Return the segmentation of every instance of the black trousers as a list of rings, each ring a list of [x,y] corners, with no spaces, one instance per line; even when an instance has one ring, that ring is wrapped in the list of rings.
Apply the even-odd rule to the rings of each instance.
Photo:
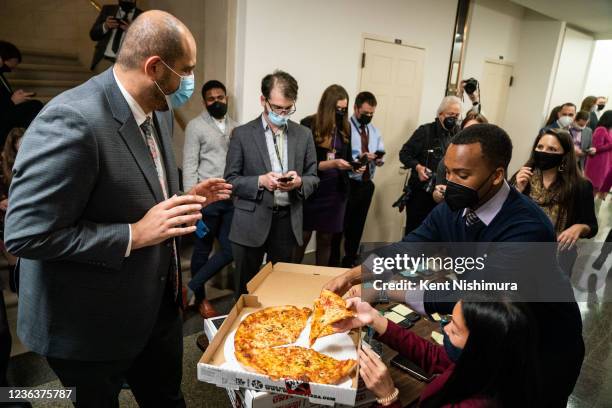
[[[10,130],[15,127],[22,127],[27,128],[32,121],[43,107],[43,102],[36,100],[31,100],[18,104],[4,112],[0,112],[0,147],[4,146],[4,143]]]
[[[155,326],[146,346],[134,359],[96,362],[70,360],[47,357],[48,363],[65,387],[76,387],[76,408],[96,408],[119,407],[118,398],[123,383],[126,379],[137,402],[140,407],[186,407],[181,390],[183,345],[182,328],[182,320],[177,306],[172,298],[172,290],[169,284],[162,301]]]
[[[247,293],[246,286],[248,282],[256,275],[260,268],[263,261],[264,254],[267,254],[267,261],[272,263],[281,262],[293,262],[293,255],[297,247],[297,242],[294,235],[291,223],[291,216],[289,208],[273,213],[272,224],[267,238],[262,247],[252,247],[246,246],[232,242],[232,251],[234,256],[235,270],[235,294],[236,300],[242,294]]]
[[[370,180],[364,182],[351,179],[348,199],[344,222],[344,257],[342,263],[342,267],[351,267],[355,265],[359,248],[368,213],[374,193],[375,187],[374,183]]]
[[[0,288],[0,387],[4,387],[8,385],[6,376],[9,362],[12,344],[12,340],[8,320],[3,292]]]
[[[406,204],[405,210],[406,214],[406,221],[405,234],[408,234],[421,225],[421,224],[437,204],[433,199],[432,194],[428,193],[419,186],[412,188],[412,194],[409,200]]]

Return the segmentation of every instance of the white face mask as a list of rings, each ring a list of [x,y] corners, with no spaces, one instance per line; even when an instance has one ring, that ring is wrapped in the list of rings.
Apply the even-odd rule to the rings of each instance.
[[[573,120],[570,116],[563,116],[558,119],[558,124],[559,124],[561,128],[565,128],[569,127]]]

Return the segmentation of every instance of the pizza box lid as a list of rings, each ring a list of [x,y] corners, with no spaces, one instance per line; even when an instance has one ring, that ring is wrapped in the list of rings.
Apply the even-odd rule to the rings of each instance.
[[[346,269],[284,263],[268,264],[247,284],[248,295],[241,295],[198,363],[197,371],[198,380],[233,389],[242,388],[307,397],[311,402],[328,405],[340,404],[353,405],[357,394],[358,376],[358,368],[353,371],[352,384],[350,388],[333,385],[280,380],[275,382],[267,376],[261,374],[230,369],[222,366],[225,362],[224,347],[226,337],[236,329],[243,316],[265,307],[284,305],[294,305],[300,307],[312,307],[314,299],[318,297],[324,284],[334,277],[346,271]],[[361,340],[358,332],[351,332],[351,336],[357,348]]]

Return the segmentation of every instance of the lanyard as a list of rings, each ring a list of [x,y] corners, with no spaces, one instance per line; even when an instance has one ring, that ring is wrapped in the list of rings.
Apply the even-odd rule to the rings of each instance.
[[[281,172],[284,174],[285,173],[282,158],[282,156],[280,152],[282,149],[282,137],[284,132],[282,130],[279,132],[280,138],[280,144],[281,146],[280,151],[276,138],[277,135],[273,132],[271,128],[270,129],[272,136],[273,140],[276,154],[278,160],[281,168]]]

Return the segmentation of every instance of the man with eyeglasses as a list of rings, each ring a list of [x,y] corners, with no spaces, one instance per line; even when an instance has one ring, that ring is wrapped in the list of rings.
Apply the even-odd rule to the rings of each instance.
[[[275,71],[262,79],[260,103],[263,109],[262,115],[250,122],[234,129],[227,156],[225,178],[233,185],[234,213],[230,235],[235,265],[236,298],[246,291],[246,284],[259,270],[265,254],[270,262],[292,262],[295,248],[302,243],[303,201],[314,192],[318,184],[316,153],[313,138],[309,129],[288,119],[294,113],[298,89],[297,81],[287,72]]]
[[[363,91],[356,96],[354,107],[354,115],[350,118],[352,155],[354,159],[358,160],[366,156],[369,162],[363,174],[354,172],[350,174],[350,187],[344,223],[344,256],[342,262],[342,267],[354,267],[356,261],[360,242],[375,188],[373,180],[376,167],[382,166],[385,150],[380,132],[371,122],[376,110],[377,100],[371,92]]]
[[[404,166],[412,170],[408,182],[410,193],[406,201],[406,219],[405,234],[409,233],[419,226],[436,205],[432,197],[432,193],[435,186],[435,180],[432,180],[439,163],[443,158],[451,138],[459,129],[458,125],[462,102],[457,96],[445,96],[439,106],[437,112],[437,116],[433,122],[422,125],[416,129],[411,137],[403,146],[400,152],[400,160]]]

